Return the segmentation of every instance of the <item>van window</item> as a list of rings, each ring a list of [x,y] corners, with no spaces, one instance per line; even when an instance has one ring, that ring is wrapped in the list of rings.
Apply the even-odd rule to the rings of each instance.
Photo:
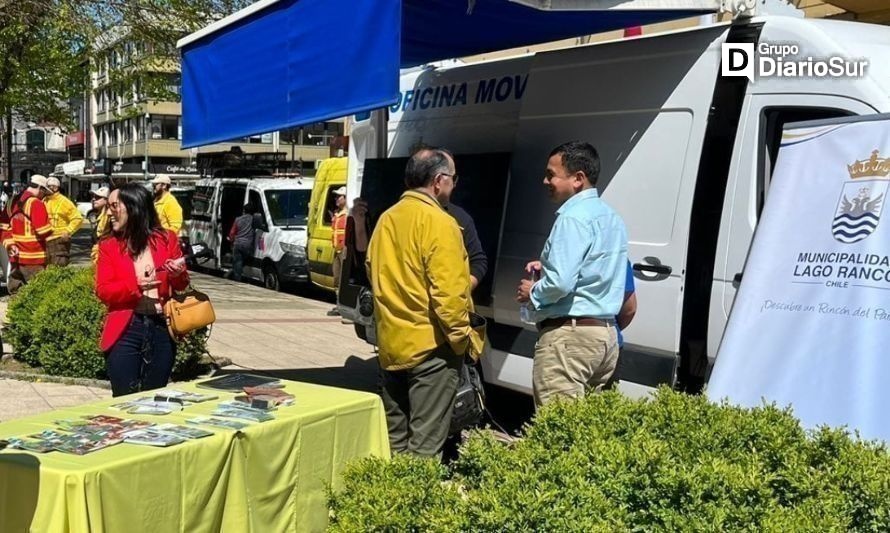
[[[185,190],[175,190],[170,192],[176,199],[182,209],[185,221],[192,219],[192,200],[195,191],[190,189]]]
[[[835,118],[853,115],[848,111],[828,108],[780,107],[770,107],[762,109],[761,122],[761,128],[760,165],[757,186],[757,207],[756,212],[758,220],[764,205],[766,195],[768,190],[781,142],[783,130],[786,124],[797,122]]]
[[[202,186],[197,187],[192,197],[192,217],[201,220],[210,220],[212,215],[212,200],[214,191],[214,187]]]
[[[332,224],[333,216],[336,210],[336,197],[332,192],[341,187],[338,185],[333,185],[328,188],[324,210],[322,224],[325,226],[331,226]]]
[[[309,200],[310,200],[311,190],[307,189],[302,189],[298,190],[270,190],[265,192],[265,196],[269,212],[273,225],[280,227],[299,226],[304,226],[307,224]]]
[[[263,213],[263,207],[260,195],[258,191],[254,190],[250,190],[248,193],[248,203],[252,204],[256,208],[258,213]]]

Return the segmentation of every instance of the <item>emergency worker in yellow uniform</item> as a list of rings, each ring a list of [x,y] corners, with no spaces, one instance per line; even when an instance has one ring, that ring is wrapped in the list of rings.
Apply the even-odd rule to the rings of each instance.
[[[52,233],[46,242],[47,265],[66,266],[70,263],[71,240],[73,236],[79,229],[83,221],[83,217],[74,203],[60,192],[60,181],[54,177],[49,177],[46,182],[49,193],[43,200],[52,226]]]
[[[161,225],[164,229],[172,231],[178,235],[183,225],[183,210],[175,197],[169,192],[172,184],[169,176],[160,174],[155,177],[152,182],[154,189],[154,205],[158,215]]]

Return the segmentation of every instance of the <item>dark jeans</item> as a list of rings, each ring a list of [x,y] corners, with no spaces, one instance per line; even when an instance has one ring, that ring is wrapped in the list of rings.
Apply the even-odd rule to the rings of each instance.
[[[241,281],[245,262],[252,256],[252,250],[236,246],[233,250],[233,258],[232,271],[230,275],[231,279],[235,281]]]
[[[114,344],[106,359],[106,370],[111,383],[114,397],[141,391],[165,387],[169,381],[175,358],[175,345],[169,335],[163,315],[151,316],[135,315],[119,340]]]
[[[424,457],[440,457],[450,428],[454,401],[458,383],[460,366],[463,362],[448,345],[438,347],[425,361],[413,368],[399,371],[381,370],[382,384],[381,394],[386,414],[390,443],[393,452],[405,452]]]

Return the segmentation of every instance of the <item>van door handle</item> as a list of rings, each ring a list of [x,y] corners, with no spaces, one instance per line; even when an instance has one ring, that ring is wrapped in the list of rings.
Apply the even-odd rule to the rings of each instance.
[[[670,266],[658,264],[659,265],[652,265],[640,263],[633,263],[633,270],[640,272],[649,272],[662,275],[671,275],[672,269]]]
[[[319,247],[316,247],[316,251],[319,253],[322,253],[323,252],[323,248]]]
[[[743,278],[743,274],[744,273],[740,272],[735,274],[733,278],[732,283],[735,288],[738,288]]]

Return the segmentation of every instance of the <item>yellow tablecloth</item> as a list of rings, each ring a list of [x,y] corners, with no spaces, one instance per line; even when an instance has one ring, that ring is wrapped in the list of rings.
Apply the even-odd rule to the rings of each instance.
[[[339,474],[348,460],[372,455],[389,457],[389,449],[385,417],[380,399],[372,394],[296,382],[285,382],[285,390],[295,395],[295,404],[274,411],[275,420],[253,424],[239,431],[203,426],[215,435],[164,448],[123,443],[82,456],[53,451],[42,455],[13,449],[0,452],[0,531],[79,532],[149,532],[154,533],[220,531],[245,532],[320,531],[327,525],[326,485],[340,486]],[[220,401],[233,398],[234,394],[199,388],[191,383],[170,386],[177,389],[219,394],[220,399],[187,406],[183,411],[161,416],[127,414],[107,408],[130,397],[117,398],[0,423],[0,438],[31,435],[56,426],[53,421],[100,414],[165,423],[185,424],[186,419],[209,415]],[[131,397],[151,395],[145,392]]]

